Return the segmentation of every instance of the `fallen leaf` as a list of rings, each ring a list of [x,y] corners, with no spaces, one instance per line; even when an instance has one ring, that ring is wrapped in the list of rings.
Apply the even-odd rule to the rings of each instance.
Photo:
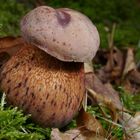
[[[112,85],[108,83],[104,84],[99,79],[94,73],[86,73],[85,77],[85,81],[86,87],[87,88],[94,90],[98,95],[102,96],[102,98],[104,98],[112,102],[112,103],[115,107],[116,108],[120,110],[122,110],[123,106],[122,108],[122,103],[120,101],[118,92],[113,89]]]
[[[80,131],[82,130],[77,129],[69,130],[64,133],[60,132],[59,129],[55,128],[57,129],[52,129],[51,136],[51,140],[105,140],[105,138],[101,136],[97,136],[96,134],[91,132],[87,130],[86,130],[82,132]]]
[[[124,129],[126,133],[126,140],[140,140],[140,114],[138,111],[134,117],[127,113],[123,112],[121,112],[120,115],[120,122],[121,122]]]
[[[123,54],[118,48],[114,47],[113,50],[112,56],[111,54],[110,56],[112,57],[108,57],[108,60],[106,65],[105,68],[106,71],[112,71],[113,72],[114,70],[114,74],[116,70],[116,75],[111,75],[114,76],[120,76],[122,69],[124,61],[123,58]]]
[[[0,67],[9,60],[11,56],[15,54],[17,51],[23,47],[24,47],[25,43],[25,41],[20,37],[2,37],[4,38],[0,38]]]
[[[129,72],[136,69],[136,66],[134,58],[134,53],[132,48],[128,48],[127,53],[125,64],[123,72],[123,78],[127,73],[128,75],[128,71]]]
[[[100,123],[95,117],[81,109],[81,110],[77,118],[77,122],[78,128],[72,129],[62,133],[62,132],[59,131],[59,129],[52,129],[51,136],[51,140],[116,140],[116,138],[112,137],[108,137],[110,138],[106,139],[106,131],[105,131]]]
[[[127,51],[127,53],[125,65],[123,73],[123,77],[122,84],[126,90],[127,91],[132,94],[136,94],[140,92],[140,73],[137,69],[134,58],[134,53],[133,48],[128,48]]]
[[[102,96],[98,94],[94,91],[91,89],[86,89],[90,92],[88,92],[92,97],[93,98],[99,102],[105,105],[107,109],[108,108],[109,109],[111,117],[112,117],[112,122],[116,123],[118,119],[118,116],[116,108],[112,102],[111,103],[111,99],[110,101],[109,99]],[[104,116],[104,114],[106,113],[102,112]],[[106,118],[106,115],[105,116]]]
[[[82,108],[79,113],[77,119],[76,117],[77,126],[82,129],[82,128],[90,131],[95,133],[100,136],[105,136],[105,131],[100,123],[95,117],[95,116],[92,115],[84,111],[84,109]]]
[[[122,85],[125,91],[129,93],[133,93],[131,94],[135,93],[135,91],[130,82],[128,79],[124,79],[126,80],[123,80]]]
[[[135,70],[131,70],[125,77],[122,82],[122,84],[127,92],[129,92],[129,93],[134,95],[140,93],[140,72],[138,72],[138,71],[134,69]]]
[[[131,71],[128,76],[128,79],[132,82],[140,85],[140,72],[138,72],[138,71],[134,69],[134,70]]]
[[[2,37],[4,38],[0,38],[0,53],[5,52],[9,54],[11,56],[15,54],[20,48],[24,46],[23,44],[25,44],[25,41],[20,37]]]
[[[102,53],[103,54],[97,53],[101,55],[99,56],[97,55],[96,57],[100,57],[98,58],[99,59],[95,58],[95,61],[96,63],[98,59],[98,63],[103,65],[103,67],[100,67],[102,68],[95,71],[95,72],[98,77],[101,81],[105,83],[108,82],[114,82],[119,83],[121,78],[120,78],[122,74],[124,63],[124,55],[118,48],[114,47],[112,51],[108,50],[104,51],[102,51]],[[103,64],[102,62],[103,60]],[[104,56],[101,56],[102,55]]]
[[[104,85],[108,91],[109,96],[108,94],[109,97],[107,98],[111,97],[109,98],[111,99],[113,104],[115,104],[113,105],[118,107],[118,109],[122,110],[123,108],[122,104],[120,100],[119,94],[113,87],[110,83],[105,83]]]

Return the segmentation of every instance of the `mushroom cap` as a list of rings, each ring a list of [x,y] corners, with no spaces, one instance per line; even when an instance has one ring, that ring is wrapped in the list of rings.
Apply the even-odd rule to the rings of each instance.
[[[31,11],[26,15],[23,18],[20,25],[23,38],[28,42],[36,46],[53,56],[60,60],[65,61],[86,62],[88,62],[92,60],[96,53],[98,49],[100,41],[98,32],[96,28],[93,24],[90,19],[81,13],[71,9],[65,8],[54,9],[50,7],[46,6],[40,6]]]
[[[47,54],[43,51],[36,47],[29,46],[25,46],[19,51],[18,51],[16,55],[12,56],[10,60],[2,67],[0,77],[1,84],[1,88],[6,94],[6,98],[8,103],[23,109],[24,112],[31,114],[33,120],[37,123],[45,127],[61,127],[69,123],[78,111],[81,105],[85,90],[84,77],[84,72],[83,63],[65,62],[59,60]]]

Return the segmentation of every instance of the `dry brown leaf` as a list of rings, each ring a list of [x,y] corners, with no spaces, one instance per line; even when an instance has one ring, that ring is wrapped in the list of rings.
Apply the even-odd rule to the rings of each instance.
[[[106,133],[102,126],[96,118],[88,113],[86,113],[82,108],[77,119],[78,127],[78,128],[70,130],[67,131],[63,133],[61,132],[57,129],[53,129],[51,133],[51,140],[116,140],[116,138],[110,137],[107,139],[105,138],[106,134]]]
[[[125,62],[125,66],[123,72],[123,78],[127,73],[128,75],[128,71],[129,72],[136,69],[136,66],[134,58],[134,52],[132,48],[128,48],[127,53],[126,61]]]
[[[98,136],[94,133],[87,130],[86,130],[82,132],[80,131],[82,130],[77,129],[69,130],[64,133],[61,132],[57,129],[52,129],[51,136],[51,140],[105,140],[105,138],[101,136]]]
[[[95,73],[100,80],[104,83],[111,81],[110,78],[110,72],[106,72],[105,69],[105,67],[102,67],[102,68],[96,71],[95,72]]]
[[[20,37],[2,37],[4,38],[0,38],[0,67],[9,60],[11,56],[15,54],[19,49],[23,47],[25,43],[23,39]]]
[[[110,83],[105,83],[104,85],[108,91],[109,96],[108,94],[109,97],[107,98],[110,98],[115,107],[116,105],[118,108],[118,109],[122,110],[123,108],[122,104],[120,100],[119,94],[113,87]]]
[[[140,140],[140,112],[136,113],[136,115],[134,117],[127,113],[123,113],[125,112],[121,113],[120,114],[120,122],[121,122],[124,129],[126,133],[125,139],[128,140]]]
[[[107,98],[102,96],[98,94],[94,91],[91,89],[86,89],[90,92],[88,92],[90,95],[91,96],[96,100],[101,103],[105,105],[103,106],[105,106],[110,110],[110,114],[112,118],[112,125],[114,121],[115,124],[116,123],[118,119],[118,116],[116,108],[112,102],[110,101],[112,100],[107,99]]]
[[[131,82],[138,84],[139,86],[140,84],[140,72],[136,71],[138,70],[133,70],[129,73],[128,78]]]
[[[100,55],[98,56],[99,55],[95,56],[100,58],[97,59],[96,57],[95,60],[98,60],[98,64],[102,64],[104,66],[100,69],[95,71],[97,72],[96,73],[99,78],[102,82],[110,82],[114,81],[118,83],[119,81],[120,83],[120,79],[123,69],[124,61],[123,54],[120,50],[114,47],[112,51],[108,50],[110,51],[102,51],[102,53],[97,53]]]
[[[122,85],[125,87],[126,91],[127,91],[132,94],[136,94],[140,92],[140,73],[136,68],[136,66],[134,58],[134,53],[133,48],[128,48],[127,53],[126,61],[125,66],[123,73],[124,80],[123,78]]]
[[[0,54],[2,52],[6,52],[11,56],[17,52],[22,46],[23,48],[23,44],[25,44],[25,41],[20,37],[2,37],[4,38],[0,38]]]
[[[76,120],[77,122],[77,126],[80,128],[82,128],[90,131],[95,133],[100,136],[105,136],[105,131],[100,123],[95,117],[95,116],[92,115],[84,111],[83,107],[80,111]]]
[[[127,91],[132,94],[135,94],[140,93],[140,72],[137,71],[137,70],[133,70],[129,72],[126,76],[122,83],[122,84],[126,91]]]
[[[117,91],[115,91],[111,85],[112,84],[106,83],[108,84],[103,84],[99,79],[94,73],[87,73],[85,76],[85,80],[86,88],[92,89],[93,90],[97,93],[99,93],[97,94],[103,97],[101,98],[104,98],[112,102],[113,105],[114,103],[115,108],[120,109],[118,110],[122,110],[122,108],[123,108],[119,98],[119,93],[118,95]]]
[[[106,65],[105,68],[106,71],[116,71],[117,70],[116,74],[117,72],[119,76],[121,73],[121,72],[123,65],[124,61],[123,63],[123,54],[118,48],[114,47],[113,50],[113,54],[109,56],[111,56],[112,57],[108,57],[108,60]]]
[[[132,86],[129,80],[127,79],[125,79],[122,83],[123,86],[126,92],[134,94],[132,93],[135,93],[135,90]]]

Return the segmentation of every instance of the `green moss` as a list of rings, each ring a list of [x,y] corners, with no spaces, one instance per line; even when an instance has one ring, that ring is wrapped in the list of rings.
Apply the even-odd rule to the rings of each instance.
[[[130,93],[126,91],[125,91],[123,87],[118,87],[117,91],[118,90],[119,91],[122,102],[124,106],[125,108],[126,106],[126,110],[127,109],[135,114],[135,112],[136,112],[140,111],[140,103],[139,105],[140,101],[140,95],[139,94],[135,95],[133,95]]]
[[[5,36],[16,36],[20,34],[19,27],[20,20],[21,18],[29,9],[25,7],[26,6],[20,3],[16,2],[16,0],[1,0],[0,3],[0,37]]]
[[[51,130],[48,128],[42,128],[35,124],[31,122],[30,117],[29,115],[23,115],[23,112],[17,108],[10,107],[6,107],[5,104],[5,98],[4,95],[1,99],[0,106],[0,139],[3,140],[40,140],[47,139],[51,136],[50,135]]]

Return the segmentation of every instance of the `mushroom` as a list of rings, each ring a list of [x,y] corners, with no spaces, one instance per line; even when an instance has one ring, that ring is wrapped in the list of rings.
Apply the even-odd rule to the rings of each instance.
[[[25,113],[31,114],[34,121],[41,125],[45,127],[62,127],[69,123],[77,113],[81,106],[85,91],[84,74],[84,62],[88,62],[92,60],[99,46],[99,37],[98,32],[96,28],[88,18],[84,15],[78,12],[68,8],[54,9],[50,7],[46,6],[38,7],[30,12],[22,19],[21,24],[21,29],[23,38],[29,43],[25,46],[19,51],[2,67],[0,77],[1,87],[6,94],[8,103],[23,109]]]

